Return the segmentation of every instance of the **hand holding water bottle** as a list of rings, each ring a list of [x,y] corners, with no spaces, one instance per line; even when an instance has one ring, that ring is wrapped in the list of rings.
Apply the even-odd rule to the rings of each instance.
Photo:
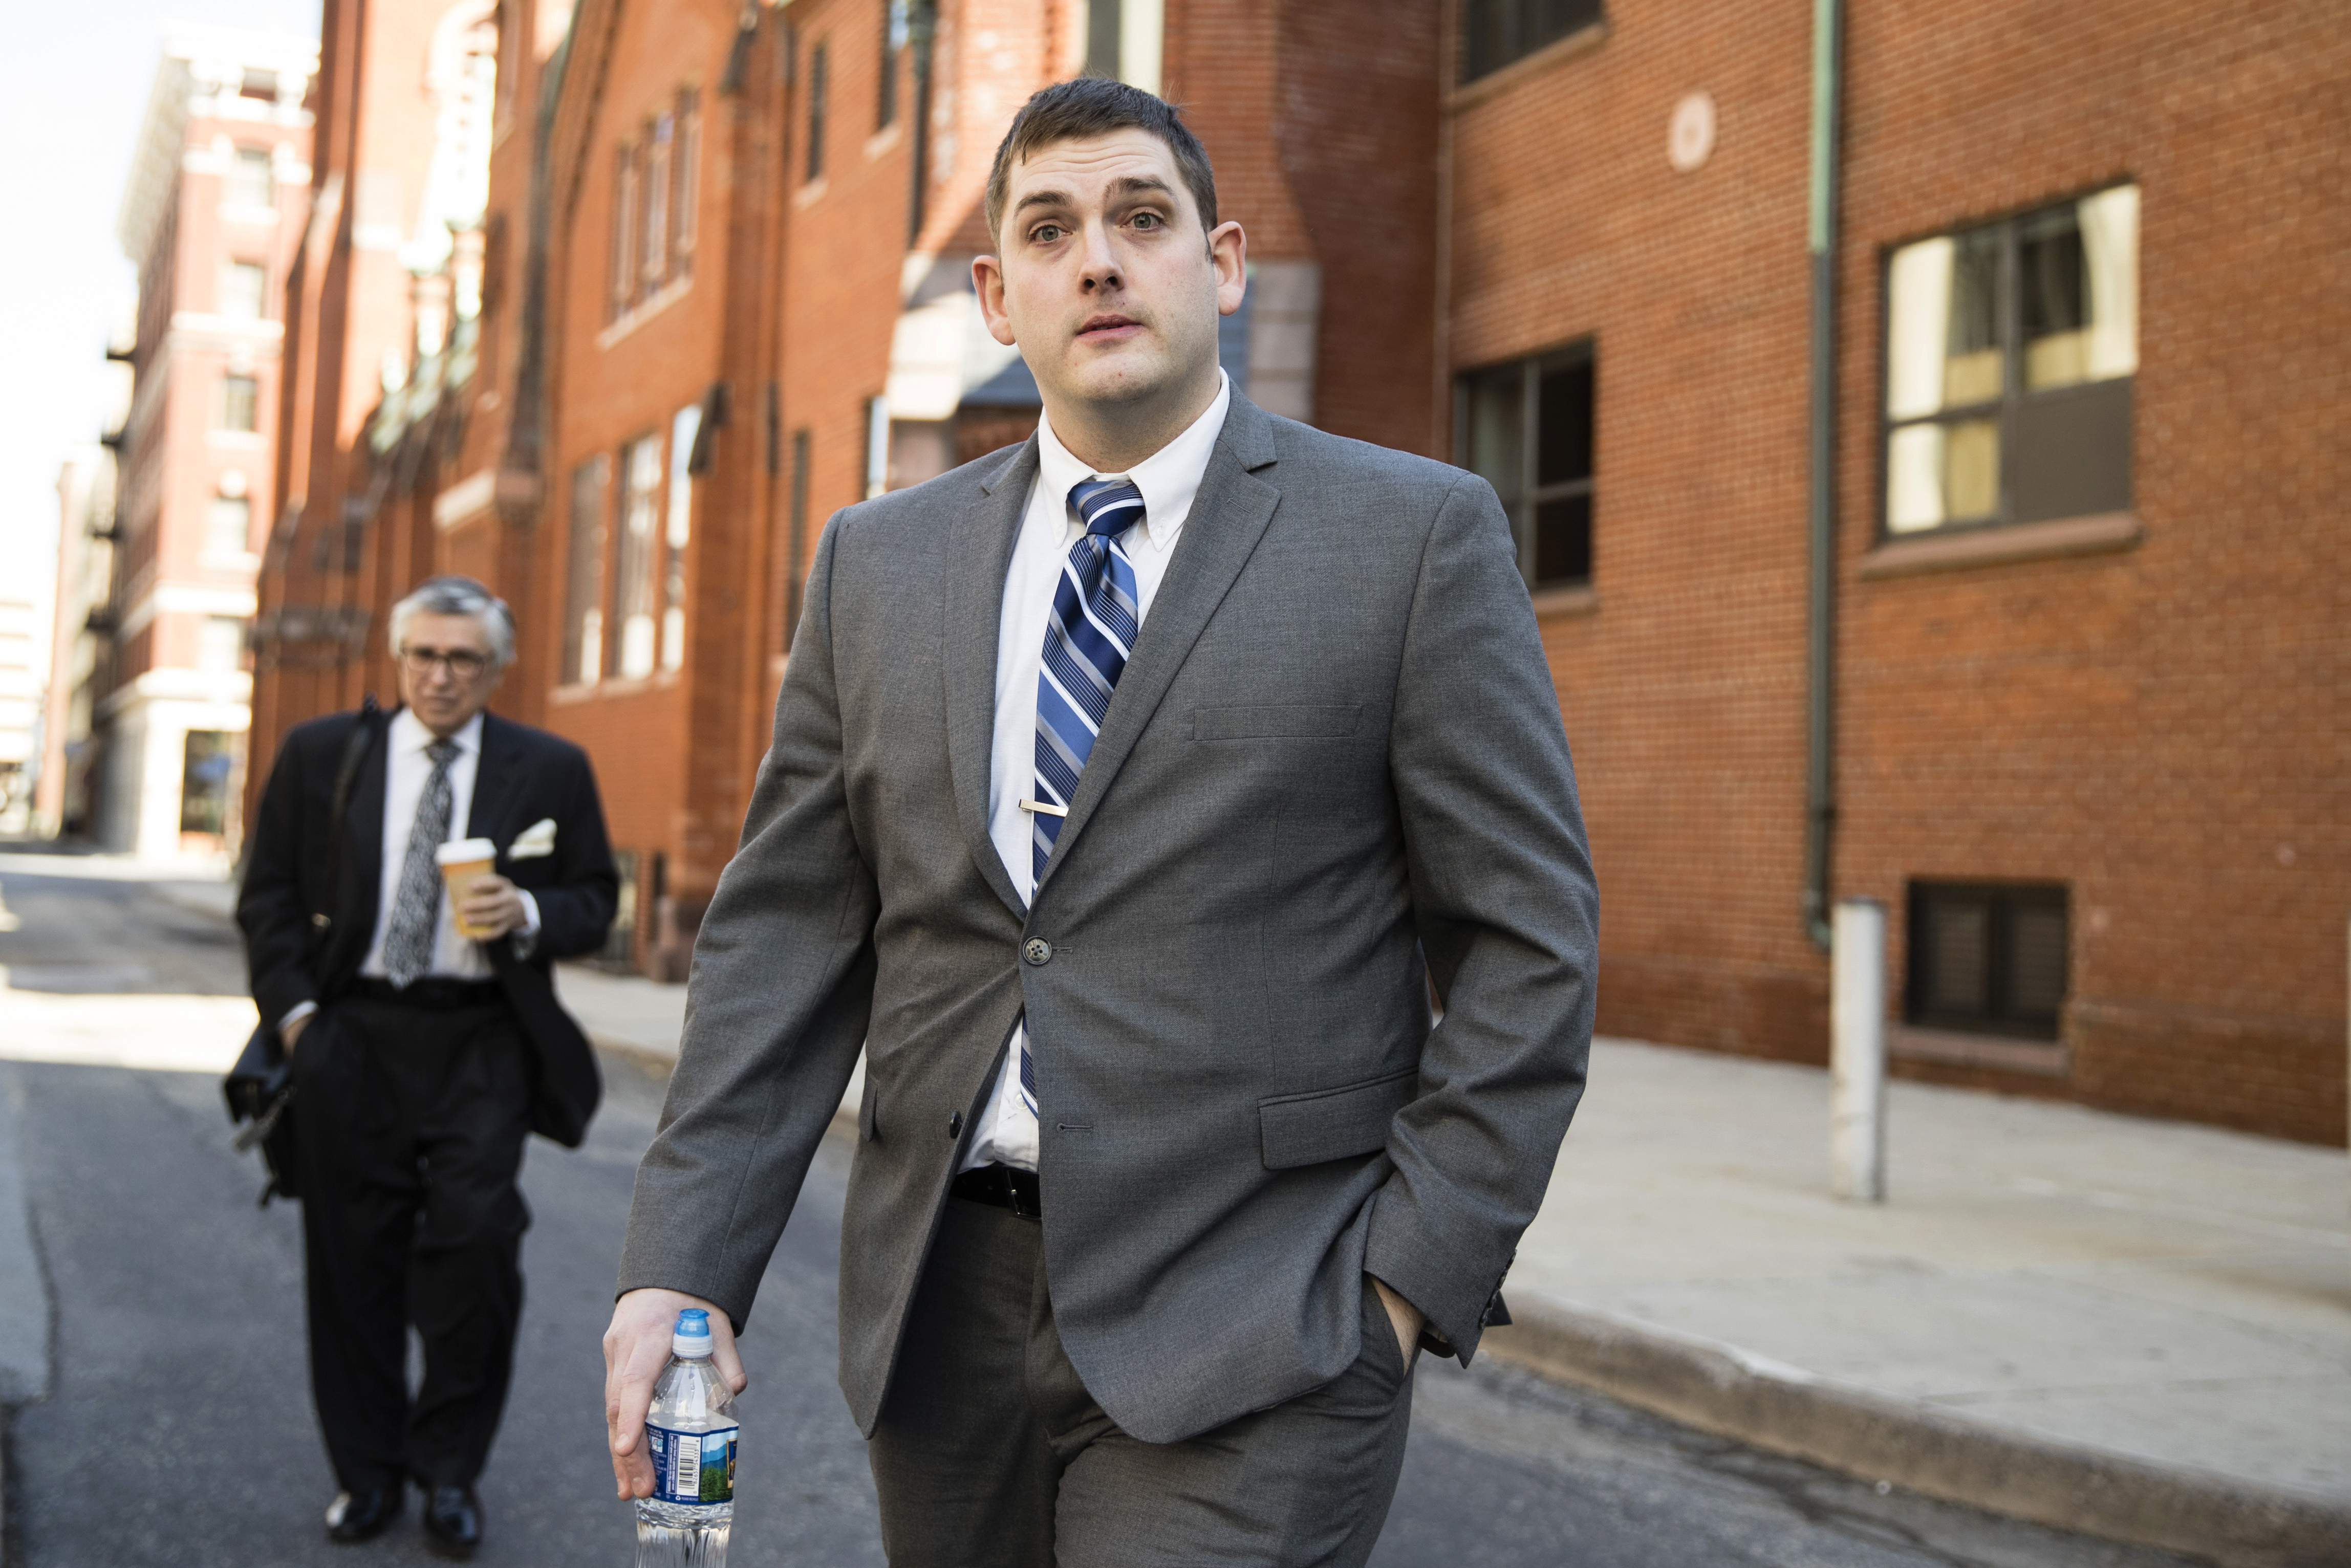
[[[638,1568],[724,1568],[730,1534],[739,1427],[731,1412],[735,1390],[713,1364],[714,1343],[708,1309],[685,1307],[678,1312],[672,1336],[670,1360],[654,1386],[637,1448],[651,1468],[652,1490],[637,1498]]]
[[[644,1442],[643,1426],[657,1382],[672,1359],[675,1323],[680,1311],[697,1308],[707,1313],[712,1346],[711,1363],[732,1394],[739,1395],[747,1385],[726,1314],[710,1301],[674,1291],[642,1288],[621,1296],[603,1342],[608,1371],[606,1395],[609,1445],[620,1499],[649,1498],[653,1489],[653,1468]]]

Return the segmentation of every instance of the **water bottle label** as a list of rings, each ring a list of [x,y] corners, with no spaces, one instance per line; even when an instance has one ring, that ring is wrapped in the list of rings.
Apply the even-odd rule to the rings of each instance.
[[[650,1425],[646,1428],[654,1471],[653,1501],[676,1504],[710,1504],[732,1501],[739,1427],[731,1427],[705,1431],[681,1431]]]

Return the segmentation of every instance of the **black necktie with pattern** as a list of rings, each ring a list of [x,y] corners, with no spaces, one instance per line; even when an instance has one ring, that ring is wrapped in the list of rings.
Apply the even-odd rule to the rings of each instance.
[[[455,803],[448,771],[461,749],[454,740],[437,739],[425,747],[434,768],[413,817],[384,946],[386,974],[395,986],[403,988],[430,970],[443,900],[442,879],[434,853],[447,837]]]

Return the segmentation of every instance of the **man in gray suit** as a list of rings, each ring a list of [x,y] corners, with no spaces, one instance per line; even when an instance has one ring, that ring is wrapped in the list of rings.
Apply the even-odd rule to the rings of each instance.
[[[1120,83],[1088,78],[1038,93],[998,149],[987,209],[999,254],[974,262],[988,325],[1035,372],[1045,417],[1026,444],[835,515],[820,541],[756,799],[698,938],[684,1040],[659,1134],[641,1166],[607,1347],[611,1447],[622,1496],[651,1489],[641,1425],[679,1307],[709,1307],[721,1371],[742,1384],[732,1341],[862,1046],[866,1072],[842,1234],[840,1381],[870,1446],[890,1561],[909,1565],[1361,1564],[1379,1534],[1402,1459],[1415,1350],[1472,1354],[1581,1092],[1592,1020],[1596,902],[1559,708],[1504,516],[1490,487],[1463,472],[1269,416],[1231,389],[1217,364],[1217,325],[1246,288],[1240,225],[1218,221],[1207,160],[1168,105]]]

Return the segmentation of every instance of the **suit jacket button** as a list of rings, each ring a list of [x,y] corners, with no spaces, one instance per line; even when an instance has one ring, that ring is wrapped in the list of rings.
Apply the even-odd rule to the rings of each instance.
[[[1024,944],[1023,953],[1027,962],[1033,966],[1041,966],[1049,962],[1052,955],[1052,947],[1044,938],[1032,936]]]
[[[958,1137],[963,1126],[964,1120],[961,1111],[951,1111],[947,1123],[947,1135],[952,1139]]]

